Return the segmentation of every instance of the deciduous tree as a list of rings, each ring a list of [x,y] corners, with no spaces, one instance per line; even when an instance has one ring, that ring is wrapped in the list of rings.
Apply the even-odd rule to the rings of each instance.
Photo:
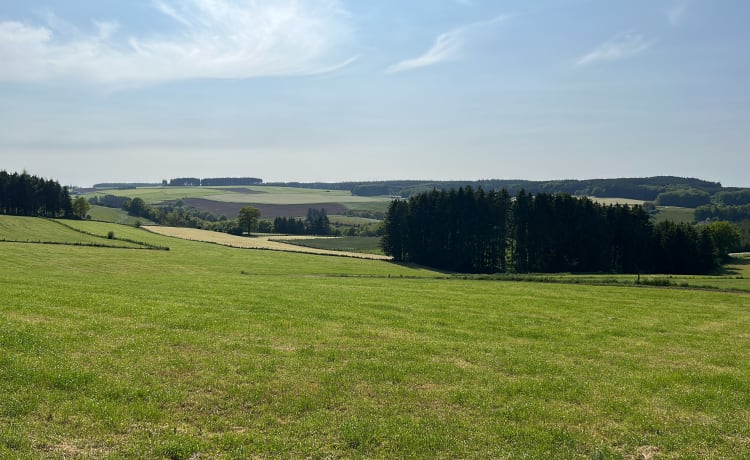
[[[254,207],[250,206],[246,206],[240,209],[238,219],[238,223],[240,227],[244,232],[251,233],[257,231],[259,218],[260,218],[260,210]]]

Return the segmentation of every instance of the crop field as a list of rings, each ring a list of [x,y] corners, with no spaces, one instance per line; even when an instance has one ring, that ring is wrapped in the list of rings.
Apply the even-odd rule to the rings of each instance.
[[[661,459],[745,458],[750,449],[750,297],[747,293],[674,288],[471,280],[383,261],[234,248],[162,236],[140,229],[98,222],[70,222],[93,235],[114,234],[171,249],[164,251],[0,242],[0,458],[478,458],[527,459],[570,458]],[[70,231],[51,221],[0,217],[4,233]]]
[[[321,193],[277,193],[241,194],[232,193],[217,195],[212,195],[204,198],[215,201],[241,203],[251,203],[281,205],[300,204],[312,205],[317,203],[334,202],[345,204],[350,204],[380,202],[388,203],[390,199],[386,197],[382,198],[364,197],[351,195],[349,192],[335,191],[328,193],[324,191],[317,191]]]
[[[85,195],[88,197],[109,194],[134,198],[140,196],[148,205],[179,200],[202,211],[207,211],[220,215],[225,215],[231,218],[236,217],[241,207],[251,205],[261,210],[261,217],[269,219],[280,217],[304,217],[309,207],[325,208],[329,214],[344,214],[350,209],[377,211],[385,211],[391,198],[386,197],[365,197],[353,196],[349,191],[309,189],[288,187],[262,186],[242,187],[158,187],[121,190],[103,190],[94,194]]]
[[[218,215],[224,215],[230,217],[236,217],[239,213],[240,209],[245,206],[252,206],[260,210],[262,219],[272,219],[276,217],[286,217],[305,218],[309,208],[314,207],[319,209],[324,208],[330,213],[345,213],[348,208],[340,203],[315,203],[314,205],[308,204],[285,204],[279,205],[251,203],[238,203],[222,202],[199,198],[188,198],[183,200],[186,205],[191,206],[203,211],[208,211]]]
[[[605,205],[641,205],[645,204],[643,200],[639,200],[624,198],[613,198],[607,197],[607,198],[592,196],[587,197],[595,202]]]

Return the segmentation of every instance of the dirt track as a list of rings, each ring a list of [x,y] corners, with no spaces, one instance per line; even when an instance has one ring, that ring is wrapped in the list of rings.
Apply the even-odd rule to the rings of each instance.
[[[285,236],[271,237],[267,236],[249,237],[244,237],[205,230],[188,228],[153,226],[143,226],[142,228],[157,234],[189,240],[206,242],[219,244],[231,247],[250,249],[260,249],[334,256],[340,256],[376,260],[391,260],[390,257],[381,255],[338,251],[311,248],[274,241],[275,237],[283,240],[321,238],[306,236]]]

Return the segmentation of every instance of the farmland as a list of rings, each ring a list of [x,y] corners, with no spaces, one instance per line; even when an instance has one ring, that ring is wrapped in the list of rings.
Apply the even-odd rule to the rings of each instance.
[[[387,197],[365,197],[353,196],[349,191],[267,186],[250,186],[246,187],[160,187],[119,190],[104,190],[85,195],[88,196],[110,194],[132,198],[139,197],[149,204],[157,204],[181,200],[186,204],[201,210],[234,218],[241,207],[250,205],[260,209],[262,218],[271,219],[275,217],[305,217],[308,207],[325,208],[329,214],[344,214],[351,209],[357,210],[384,211],[391,200]]]
[[[330,216],[336,216],[337,221],[347,221],[345,216],[349,210],[384,212],[390,200],[388,196],[363,197],[352,195],[349,191],[258,185],[257,186],[215,187],[148,187],[121,190],[115,189],[105,189],[87,193],[86,197],[109,194],[133,198],[139,197],[149,204],[160,204],[180,200],[185,204],[199,210],[234,218],[242,207],[249,205],[259,209],[263,219],[272,219],[276,217],[305,217],[308,207],[325,208]],[[668,206],[658,206],[655,215],[655,222],[667,220],[678,222],[692,222],[694,218],[694,209]],[[114,214],[104,208],[95,207],[91,215],[96,219],[131,224],[135,221],[120,214]],[[591,196],[592,201],[605,205],[642,205],[646,201],[626,198],[606,198]]]
[[[269,236],[265,235],[248,237],[242,237],[198,229],[154,226],[155,227],[144,227],[149,231],[163,235],[189,240],[213,243],[237,248],[252,249],[262,249],[289,252],[301,252],[310,254],[386,260],[391,258],[381,255],[373,254],[373,251],[356,251],[361,247],[352,247],[349,252],[345,249],[335,250],[341,246],[337,244],[320,244],[320,241],[328,241],[332,242],[340,240],[340,238],[318,238],[306,236]],[[350,238],[356,241],[367,241],[367,248],[370,249],[372,245],[371,239],[365,238]],[[306,240],[315,241],[319,244],[303,244]]]
[[[0,292],[0,457],[35,458],[739,458],[750,449],[750,298],[747,293],[659,287],[474,280],[382,261],[234,248],[163,236],[135,228],[97,222],[69,222],[98,241],[112,231],[116,236],[171,248],[167,251],[1,242]],[[0,216],[0,239],[17,240],[23,235],[71,243],[86,235],[51,221]],[[747,287],[747,265],[739,261],[726,276],[701,278],[700,283],[724,280]]]

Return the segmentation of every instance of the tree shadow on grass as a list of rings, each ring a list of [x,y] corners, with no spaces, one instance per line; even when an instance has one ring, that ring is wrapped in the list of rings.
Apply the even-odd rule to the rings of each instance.
[[[448,276],[449,275],[456,275],[458,272],[449,271],[427,266],[417,264],[413,263],[396,261],[392,260],[388,262],[401,267],[418,270],[426,270]]]
[[[742,276],[744,269],[741,267],[750,265],[750,258],[746,257],[730,257],[728,261],[722,266],[716,270],[715,274],[723,276]]]

